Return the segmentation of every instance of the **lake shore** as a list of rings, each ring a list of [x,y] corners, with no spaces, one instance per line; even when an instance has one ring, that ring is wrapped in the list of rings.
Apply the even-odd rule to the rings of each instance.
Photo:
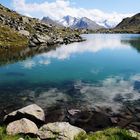
[[[42,108],[35,104],[30,105],[15,111],[9,114],[5,115],[4,120],[4,124],[8,125],[7,126],[6,129],[7,135],[3,132],[4,128],[1,128],[0,133],[4,133],[3,134],[4,137],[10,137],[10,135],[14,137],[23,137],[18,134],[30,135],[29,136],[39,139],[39,140],[46,139],[54,138],[59,139],[68,140],[77,140],[95,137],[98,140],[98,132],[100,137],[111,137],[107,134],[110,133],[112,137],[115,135],[116,131],[129,138],[134,138],[134,137],[139,140],[140,134],[135,131],[132,130],[135,128],[127,127],[125,126],[131,122],[127,120],[128,119],[130,119],[130,115],[132,115],[129,113],[134,113],[129,107],[125,114],[122,115],[123,122],[124,123],[120,122],[121,126],[112,125],[108,125],[112,123],[116,124],[118,115],[114,118],[110,118],[112,113],[108,113],[112,111],[108,108],[101,108],[97,107],[93,110],[87,111],[89,110],[83,111],[76,109],[67,110],[67,115],[65,116],[66,118],[71,120],[72,121],[64,120],[58,120],[59,117],[58,114],[52,113],[54,114],[47,114],[50,118],[55,119],[55,121],[51,120],[46,120],[45,117],[46,115]],[[128,122],[124,122],[125,117],[127,117],[126,121]],[[118,134],[118,137],[121,137],[121,134]],[[63,132],[66,135],[62,135]],[[111,127],[110,129],[105,129],[108,128]],[[26,127],[23,126],[26,124]]]

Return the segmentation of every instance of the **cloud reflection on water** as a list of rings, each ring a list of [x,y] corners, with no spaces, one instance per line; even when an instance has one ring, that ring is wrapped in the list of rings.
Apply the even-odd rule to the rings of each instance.
[[[62,103],[73,102],[71,103],[75,105],[73,106],[79,105],[82,107],[86,107],[91,108],[97,106],[103,107],[105,106],[113,108],[115,110],[119,109],[123,104],[128,101],[131,102],[135,102],[135,101],[140,99],[140,91],[134,88],[135,84],[136,81],[140,82],[140,74],[138,74],[136,75],[131,76],[127,79],[123,79],[125,78],[119,76],[111,77],[105,79],[96,84],[91,83],[87,83],[80,81],[78,81],[74,82],[71,88],[75,87],[74,88],[72,91],[74,93],[68,94],[67,91],[67,86],[62,88],[57,89],[57,87],[55,88],[50,88],[49,90],[45,91],[42,90],[39,94],[32,91],[31,92],[39,95],[39,96],[35,98],[35,102],[44,108],[54,106],[61,102]]]
[[[45,53],[42,54],[37,56],[30,61],[28,60],[25,61],[21,64],[26,68],[30,68],[40,65],[38,64],[46,65],[50,65],[53,60],[51,59],[63,60],[70,59],[71,56],[75,54],[92,53],[96,53],[106,49],[111,50],[128,49],[129,49],[128,45],[124,44],[121,40],[121,36],[119,34],[118,36],[114,35],[105,35],[107,36],[99,35],[89,35],[91,36],[87,37],[87,41],[79,43],[74,43],[67,45],[62,45],[62,46],[57,48],[54,50],[50,50],[49,52]]]

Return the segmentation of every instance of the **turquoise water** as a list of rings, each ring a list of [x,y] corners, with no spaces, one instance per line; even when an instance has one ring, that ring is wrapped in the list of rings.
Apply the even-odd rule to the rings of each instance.
[[[77,106],[87,106],[104,105],[118,107],[123,103],[127,101],[135,101],[140,99],[140,35],[124,34],[91,34],[87,35],[82,36],[88,40],[80,43],[75,43],[68,45],[63,45],[47,52],[41,53],[34,56],[21,61],[19,60],[15,63],[3,65],[0,66],[0,100],[0,104],[5,107],[7,101],[10,105],[10,106],[18,104],[20,106],[34,102],[45,108],[59,104],[63,102],[71,104]]]

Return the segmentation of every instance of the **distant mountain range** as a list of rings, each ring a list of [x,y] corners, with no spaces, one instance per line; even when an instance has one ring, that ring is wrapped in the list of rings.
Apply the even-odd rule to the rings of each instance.
[[[49,18],[50,17],[45,17],[41,20],[43,21],[41,22],[50,23],[53,25],[61,25],[67,27],[69,27],[75,29],[84,29],[95,30],[99,29],[104,28],[104,27],[98,24],[90,19],[86,18],[87,17],[79,18],[78,18],[70,16],[65,16],[61,19],[56,21]]]
[[[57,21],[50,19],[52,18],[47,17],[43,17],[41,21],[44,23],[50,24],[54,26],[61,27],[63,27],[63,25],[58,23]]]
[[[86,17],[78,18],[70,16],[66,16],[61,19],[56,21],[51,19],[49,17],[45,17],[42,19],[42,23],[43,22],[54,25],[54,26],[65,27],[69,27],[73,29],[85,29],[94,30],[101,32],[116,32],[120,33],[123,32],[130,33],[128,32],[136,33],[134,32],[139,33],[140,31],[140,13],[139,13],[135,15],[134,16],[123,19],[122,22],[121,22],[115,27],[109,24],[110,23],[106,20],[101,23],[97,23],[94,21]]]
[[[123,19],[116,27],[109,29],[106,28],[105,30],[105,28],[103,29],[96,30],[97,33],[135,33],[140,34],[140,13],[139,13],[135,15],[134,16]]]

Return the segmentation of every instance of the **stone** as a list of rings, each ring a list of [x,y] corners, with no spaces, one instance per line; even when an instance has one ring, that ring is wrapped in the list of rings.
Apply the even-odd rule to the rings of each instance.
[[[86,133],[83,129],[73,126],[66,122],[56,122],[54,123],[49,123],[43,126],[39,129],[38,136],[42,139],[51,139],[56,138],[58,140],[75,140],[73,139],[81,133]]]
[[[63,44],[63,38],[58,38],[56,41],[56,43]]]
[[[45,114],[42,108],[41,108],[37,105],[36,104],[32,104],[32,105],[27,106],[21,109],[15,111],[9,114],[4,117],[4,121],[7,123],[9,123],[13,121],[18,120],[22,118],[26,118],[34,122],[38,125],[40,125],[44,123],[45,119]]]
[[[136,139],[140,140],[140,133],[137,132],[132,130],[129,130],[129,132],[130,132],[132,137],[134,138],[138,138]]]
[[[30,35],[31,34],[27,31],[25,30],[21,30],[18,32],[22,35],[29,37]]]
[[[24,138],[20,138],[17,140],[26,140]]]
[[[35,123],[25,118],[23,118],[23,119],[12,122],[7,126],[6,131],[8,135],[25,134],[35,134],[36,135],[38,131],[38,129]]]
[[[27,17],[21,17],[21,19],[24,24],[29,23],[29,18]]]
[[[42,45],[42,43],[46,43],[52,39],[47,35],[44,35],[36,34],[36,38]]]

